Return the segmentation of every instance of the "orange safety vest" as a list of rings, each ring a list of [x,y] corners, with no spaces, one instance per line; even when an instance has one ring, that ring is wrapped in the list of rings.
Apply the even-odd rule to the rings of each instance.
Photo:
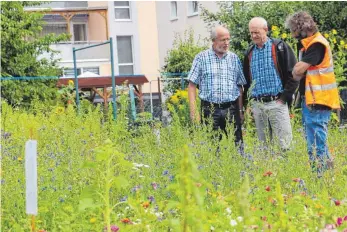
[[[335,77],[333,64],[332,53],[329,44],[329,42],[318,32],[313,35],[300,41],[303,46],[303,51],[307,51],[308,48],[313,44],[319,42],[325,46],[325,52],[323,60],[320,64],[314,66],[310,66],[307,70],[305,85],[305,97],[307,105],[318,104],[324,105],[329,107],[333,109],[340,109],[339,95],[338,91]]]

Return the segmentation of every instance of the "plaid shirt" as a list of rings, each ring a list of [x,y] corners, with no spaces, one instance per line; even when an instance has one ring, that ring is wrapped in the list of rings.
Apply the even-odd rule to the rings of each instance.
[[[221,59],[217,56],[212,48],[199,53],[194,59],[192,67],[188,76],[189,81],[199,86],[199,98],[205,101],[216,103],[221,103],[235,101],[240,95],[238,86],[245,85],[246,81],[242,69],[241,63],[237,55],[231,52],[227,52]]]
[[[251,65],[250,63],[251,70],[251,74],[253,83],[253,87],[251,94],[254,97],[270,95],[274,96],[278,94],[283,91],[282,83],[280,78],[275,67],[274,62],[272,56],[272,40],[268,38],[267,41],[262,48],[257,48],[256,44],[252,52]]]

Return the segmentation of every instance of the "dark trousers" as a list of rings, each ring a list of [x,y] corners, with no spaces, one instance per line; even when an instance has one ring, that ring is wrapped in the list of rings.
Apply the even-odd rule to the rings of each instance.
[[[235,143],[237,147],[243,144],[242,131],[242,127],[239,107],[237,103],[238,99],[232,102],[219,104],[211,103],[205,101],[201,101],[201,114],[203,117],[203,123],[207,124],[207,119],[212,116],[213,124],[213,130],[217,130],[219,129],[224,132],[227,137],[228,135],[226,128],[227,123],[233,123],[234,127],[234,131]],[[218,139],[221,140],[222,136]]]

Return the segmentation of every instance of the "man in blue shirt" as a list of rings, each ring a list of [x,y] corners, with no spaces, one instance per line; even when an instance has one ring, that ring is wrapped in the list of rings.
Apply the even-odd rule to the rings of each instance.
[[[199,90],[198,95],[201,100],[201,113],[204,118],[212,117],[213,121],[213,130],[222,129],[227,135],[226,128],[227,123],[234,123],[235,129],[235,142],[238,146],[242,144],[242,135],[241,126],[243,118],[242,85],[246,84],[242,69],[241,63],[237,55],[229,51],[230,35],[228,29],[222,26],[218,26],[211,32],[211,38],[213,43],[211,48],[200,53],[194,59],[193,64],[188,77],[189,81],[188,89],[188,93],[190,105],[190,116],[192,121],[200,121],[200,116],[196,110],[196,86],[199,85]]]
[[[249,30],[254,44],[247,50],[244,62],[244,71],[247,82],[246,90],[248,87],[251,101],[251,107],[257,130],[259,140],[265,143],[269,137],[271,141],[274,138],[281,149],[285,150],[289,149],[292,138],[292,130],[290,121],[288,105],[290,105],[294,93],[297,88],[299,83],[293,79],[292,71],[296,61],[295,55],[292,50],[285,42],[267,37],[268,28],[266,20],[260,17],[255,17],[249,23]]]

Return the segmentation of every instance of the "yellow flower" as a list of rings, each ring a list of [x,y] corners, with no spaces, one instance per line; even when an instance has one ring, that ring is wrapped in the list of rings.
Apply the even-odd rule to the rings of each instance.
[[[324,37],[327,38],[329,38],[329,34],[325,33],[324,32]]]
[[[178,104],[179,100],[179,98],[175,95],[173,95],[170,100],[173,104]]]
[[[18,161],[22,161],[23,159],[20,157],[17,158]]]
[[[342,46],[346,44],[345,43],[344,40],[341,40],[340,42],[340,46],[341,44]]]
[[[64,107],[58,107],[55,109],[55,113],[61,115],[59,114],[63,114],[65,110]]]
[[[74,85],[74,81],[73,80],[69,80],[68,83],[68,85]]]
[[[333,36],[334,35],[338,34],[337,33],[337,32],[334,28],[332,31]]]
[[[272,31],[274,31],[278,30],[278,26],[273,25],[271,28]]]
[[[347,44],[343,47],[346,49],[347,49]]]
[[[90,223],[95,223],[96,221],[96,217],[95,219],[94,217],[90,219]]]
[[[336,38],[334,38],[333,41],[334,44],[338,43],[337,42]]]
[[[283,33],[281,37],[283,38],[281,39],[286,39],[287,38],[287,34],[285,33]]]

